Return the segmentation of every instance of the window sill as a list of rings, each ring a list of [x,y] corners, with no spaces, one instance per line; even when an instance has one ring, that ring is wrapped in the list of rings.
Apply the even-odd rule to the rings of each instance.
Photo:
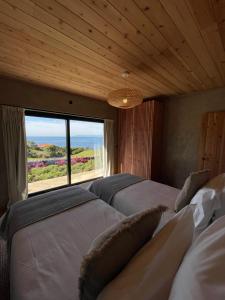
[[[68,184],[52,188],[36,192],[32,193],[29,193],[28,195],[28,199],[34,196],[35,196],[45,193],[53,191],[55,191],[59,190],[63,188],[74,186],[78,186],[85,183],[91,182],[98,179],[103,178],[103,176],[99,177],[93,178],[87,180],[78,182],[73,184]]]

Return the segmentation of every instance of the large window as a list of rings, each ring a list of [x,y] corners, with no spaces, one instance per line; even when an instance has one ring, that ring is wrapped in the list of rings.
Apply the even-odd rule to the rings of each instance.
[[[104,123],[96,123],[86,121],[82,121],[72,120],[70,123],[70,130],[71,164],[71,182],[73,183],[99,177],[103,175],[103,137]]]
[[[26,118],[27,154],[28,178],[28,192],[33,193],[81,182],[103,176],[103,148],[104,124],[102,121],[81,119],[66,116],[52,115],[43,113],[31,112],[26,112]]]

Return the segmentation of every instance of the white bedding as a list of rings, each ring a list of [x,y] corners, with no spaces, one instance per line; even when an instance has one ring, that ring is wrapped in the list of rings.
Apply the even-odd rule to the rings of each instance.
[[[102,232],[107,228],[116,223],[124,218],[124,216],[99,199],[89,202],[44,220],[31,225],[17,232],[14,236],[12,241],[10,278],[11,282],[10,291],[12,300],[74,300],[78,299],[78,280],[82,256],[87,252],[92,241]]]
[[[146,180],[130,186],[118,192],[114,197],[112,202],[112,206],[119,211],[125,215],[130,215],[141,211],[150,208],[156,207],[159,205],[163,205],[167,206],[174,211],[174,206],[176,198],[180,190],[166,185],[162,184],[149,180]]]
[[[194,230],[193,214],[192,207],[187,206],[178,213],[164,228],[142,247],[126,266],[103,290],[97,299],[100,300],[112,300],[116,299],[127,300],[168,300],[171,286],[174,278],[185,253],[191,244]],[[181,296],[178,300],[182,300]]]
[[[194,242],[186,254],[178,271],[174,280],[169,299],[170,300],[225,300],[225,274],[224,270],[225,260],[225,216],[222,216],[203,231]]]
[[[195,225],[200,232],[205,229],[208,225],[211,219],[215,220],[220,217],[225,215],[225,173],[223,173],[210,180],[207,184],[200,189],[193,198],[191,202],[192,204],[196,204],[196,208],[194,213]]]

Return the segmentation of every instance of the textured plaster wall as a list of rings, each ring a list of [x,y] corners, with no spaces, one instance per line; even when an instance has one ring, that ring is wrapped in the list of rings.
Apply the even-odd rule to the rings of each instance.
[[[105,102],[94,99],[57,90],[35,85],[27,83],[22,81],[14,80],[6,78],[0,78],[0,104],[5,104],[23,107],[25,108],[40,109],[48,111],[66,113],[74,114],[74,115],[90,117],[105,118],[117,120],[117,110],[110,106]],[[72,104],[68,103],[72,101]]]
[[[162,177],[162,181],[170,185],[180,188],[191,171],[197,170],[198,166],[198,153],[201,131],[201,121],[204,113],[212,111],[225,111],[225,88],[221,89],[211,90],[204,92],[181,96],[171,97],[164,100],[165,105],[164,109],[164,123],[163,144],[162,167],[161,171]]]

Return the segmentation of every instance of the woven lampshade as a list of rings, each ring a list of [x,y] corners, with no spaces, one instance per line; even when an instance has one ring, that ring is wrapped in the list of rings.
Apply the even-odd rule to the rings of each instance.
[[[121,89],[115,90],[109,93],[108,98],[108,103],[113,106],[119,108],[124,109],[128,109],[136,106],[142,103],[143,99],[141,92],[135,89],[125,88]]]

